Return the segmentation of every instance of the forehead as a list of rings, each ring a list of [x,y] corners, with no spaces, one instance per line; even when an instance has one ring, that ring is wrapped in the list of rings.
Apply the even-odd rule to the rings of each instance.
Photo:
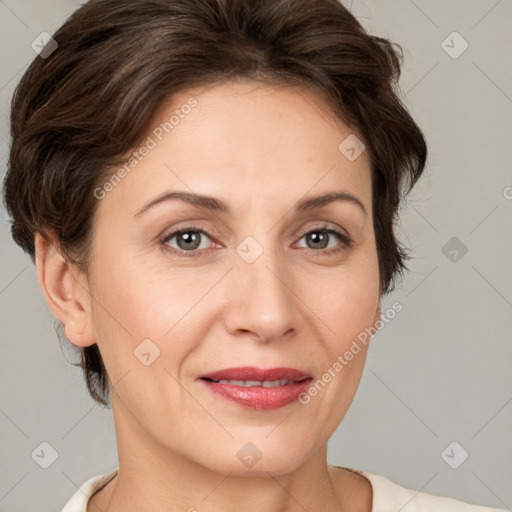
[[[185,90],[166,99],[155,114],[142,141],[142,146],[152,146],[108,196],[110,204],[128,202],[134,210],[152,197],[160,194],[167,189],[193,192],[215,196],[230,204],[256,203],[268,207],[278,202],[286,203],[295,202],[302,196],[343,188],[358,195],[371,211],[371,184],[369,162],[364,151],[355,159],[351,159],[346,147],[353,139],[361,141],[361,136],[337,117],[317,94],[301,87],[281,87],[241,80],[236,80],[199,88]]]

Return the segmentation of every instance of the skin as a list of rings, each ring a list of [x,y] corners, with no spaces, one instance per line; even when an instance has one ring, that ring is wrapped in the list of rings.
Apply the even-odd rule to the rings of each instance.
[[[212,394],[197,376],[219,369],[242,366],[298,368],[318,378],[346,352],[357,335],[380,319],[379,271],[372,219],[370,163],[365,152],[351,162],[337,147],[354,130],[334,117],[322,100],[306,89],[276,87],[238,80],[180,93],[162,105],[151,126],[155,128],[193,95],[199,104],[101,201],[95,215],[89,280],[61,257],[52,241],[36,236],[38,280],[49,305],[64,325],[67,338],[80,348],[97,343],[108,371],[119,456],[119,475],[89,501],[88,512],[203,510],[229,512],[242,509],[249,512],[371,510],[372,487],[365,477],[327,464],[327,442],[347,412],[357,390],[366,359],[367,345],[307,404],[296,402],[268,412],[249,409]],[[226,202],[232,213],[208,212],[179,200],[164,201],[135,217],[147,202],[169,190],[207,194]],[[368,214],[349,201],[335,201],[320,209],[299,213],[293,207],[302,198],[343,189],[360,199]],[[354,239],[350,248],[332,234],[322,247],[304,233],[317,232],[324,222]],[[263,253],[250,265],[234,250],[249,235],[263,247]],[[143,339],[150,339],[161,351],[159,356],[147,367],[133,353]],[[162,244],[163,236],[189,225],[204,232],[196,246],[177,236]],[[249,441],[263,454],[252,468],[242,464],[236,453]],[[190,259],[164,250],[166,246],[172,251],[202,253]],[[342,247],[338,253],[326,254],[333,247]]]

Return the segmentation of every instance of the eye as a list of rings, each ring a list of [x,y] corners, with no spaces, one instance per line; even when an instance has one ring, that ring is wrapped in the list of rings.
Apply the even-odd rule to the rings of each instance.
[[[200,247],[201,239],[205,237],[211,240],[211,238],[202,230],[192,227],[187,227],[179,230],[175,231],[164,238],[161,242],[165,250],[168,250],[181,257],[195,257],[200,256],[202,252],[206,250],[211,243],[206,246],[208,247]],[[176,239],[177,248],[169,243],[173,240],[173,239]]]
[[[308,248],[316,251],[320,250],[327,255],[335,253],[350,247],[352,244],[352,239],[347,235],[326,225],[321,225],[302,234],[301,239],[305,238],[306,242],[312,244]],[[342,242],[341,245],[336,246],[336,245],[329,247],[329,242],[335,237]]]
[[[179,257],[198,257],[211,250],[212,243],[212,239],[207,233],[200,229],[192,226],[187,226],[175,231],[164,237],[161,241],[161,246],[166,250]],[[326,255],[333,254],[349,248],[352,244],[352,239],[346,234],[325,224],[316,227],[305,232],[299,237],[301,241],[304,237],[310,246],[305,248]],[[337,238],[342,243],[338,245],[329,246],[333,237]],[[201,243],[206,238],[211,241],[201,248]],[[175,245],[171,243],[174,240]],[[297,246],[296,242],[293,246]]]

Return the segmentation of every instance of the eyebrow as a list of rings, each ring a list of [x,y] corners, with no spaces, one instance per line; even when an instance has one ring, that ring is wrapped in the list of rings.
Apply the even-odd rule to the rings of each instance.
[[[141,210],[136,213],[135,217],[139,216],[157,204],[166,201],[178,199],[206,210],[227,214],[231,212],[227,204],[220,200],[210,196],[178,191],[170,191],[156,197],[144,205]],[[368,215],[366,209],[362,201],[352,194],[346,191],[342,190],[328,193],[300,200],[294,209],[301,212],[313,210],[321,208],[335,201],[342,201],[349,202],[358,206],[366,217]]]

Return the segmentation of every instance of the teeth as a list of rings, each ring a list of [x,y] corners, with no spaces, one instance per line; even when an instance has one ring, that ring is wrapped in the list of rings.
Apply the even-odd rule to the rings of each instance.
[[[250,381],[228,380],[224,380],[214,381],[223,384],[227,384],[239,386],[244,387],[253,387],[257,386],[268,387],[274,387],[287,385],[295,383],[294,382],[286,379],[281,380],[269,381]]]

